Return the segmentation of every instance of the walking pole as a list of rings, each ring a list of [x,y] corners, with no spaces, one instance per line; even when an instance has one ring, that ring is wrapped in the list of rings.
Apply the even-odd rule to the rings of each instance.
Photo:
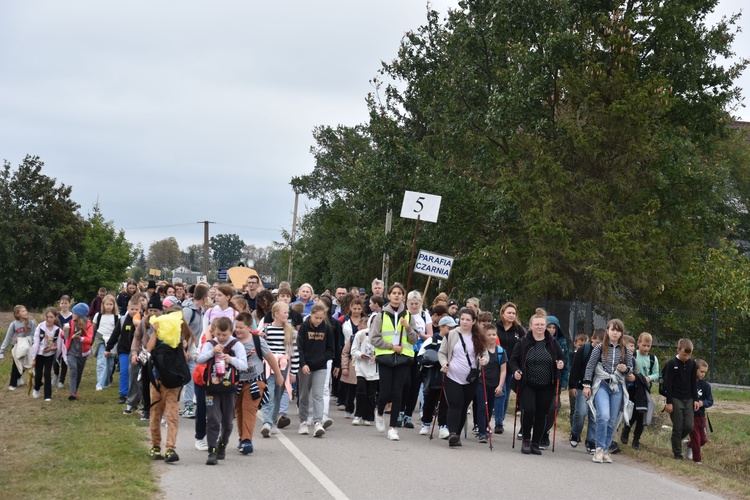
[[[519,405],[520,397],[520,380],[517,380],[516,399],[515,403],[514,416],[513,437],[512,444],[512,448],[515,449],[515,442],[517,434],[516,425]]]
[[[486,387],[486,382],[484,366],[481,367],[481,372],[483,384],[485,409],[486,419],[486,430],[489,436],[489,448],[491,452],[493,449],[492,438],[492,434],[490,426],[490,420],[488,406],[488,401]]]
[[[429,439],[432,440],[434,431],[435,421],[437,420],[441,401],[442,397],[445,378],[446,374],[444,372],[443,374],[439,396],[435,410],[435,415],[434,413]]]
[[[555,410],[554,415],[553,431],[552,452],[556,451],[555,450],[556,432],[556,423],[558,414],[559,402],[559,394],[560,378],[558,373],[558,376],[556,382]]]

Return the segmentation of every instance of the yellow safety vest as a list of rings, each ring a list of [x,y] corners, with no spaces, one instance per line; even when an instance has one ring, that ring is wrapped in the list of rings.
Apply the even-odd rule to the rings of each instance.
[[[396,332],[401,338],[402,354],[408,357],[414,357],[414,352],[413,345],[409,343],[408,336],[404,334],[408,331],[404,327],[399,324],[397,329],[394,325],[394,317],[385,311],[382,311],[382,321],[381,330],[382,338],[384,341],[393,345]],[[383,354],[392,354],[395,352],[391,349],[387,349],[375,348],[375,355],[377,356]],[[410,323],[410,313],[406,310],[403,317]]]

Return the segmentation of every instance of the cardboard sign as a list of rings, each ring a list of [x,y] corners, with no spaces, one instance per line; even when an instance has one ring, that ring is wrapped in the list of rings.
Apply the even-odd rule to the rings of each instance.
[[[441,201],[441,196],[409,191],[405,191],[405,193],[400,216],[403,218],[419,219],[425,221],[436,223],[438,217]]]
[[[420,251],[415,264],[414,272],[442,279],[447,279],[449,275],[454,259],[453,257],[434,253],[423,250]]]

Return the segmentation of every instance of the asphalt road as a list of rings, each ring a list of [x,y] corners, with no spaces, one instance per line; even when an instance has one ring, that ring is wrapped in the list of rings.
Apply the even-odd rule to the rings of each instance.
[[[181,417],[177,451],[181,460],[174,464],[154,463],[161,476],[160,483],[167,499],[202,498],[302,498],[311,499],[468,498],[502,497],[513,498],[574,498],[578,499],[625,498],[672,499],[721,498],[659,474],[647,471],[622,455],[613,455],[614,464],[595,464],[582,446],[572,449],[565,436],[557,435],[556,452],[544,451],[542,456],[521,455],[519,442],[511,449],[512,432],[493,436],[493,450],[486,444],[480,444],[468,437],[460,448],[449,448],[447,441],[438,439],[436,429],[433,441],[418,434],[418,429],[400,429],[400,442],[391,442],[373,427],[354,427],[332,403],[331,408],[334,423],[322,439],[297,434],[298,423],[295,407],[292,423],[277,436],[262,438],[258,424],[254,440],[255,452],[245,457],[236,450],[236,428],[225,459],[216,466],[204,465],[208,454],[194,449],[194,421]],[[512,420],[506,418],[506,427],[512,427]]]

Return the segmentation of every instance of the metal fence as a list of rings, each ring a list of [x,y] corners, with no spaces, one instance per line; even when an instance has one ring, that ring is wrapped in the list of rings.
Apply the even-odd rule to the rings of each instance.
[[[616,318],[623,320],[628,334],[636,338],[642,332],[649,332],[653,337],[652,353],[657,356],[662,367],[667,360],[676,354],[677,341],[681,338],[689,338],[694,344],[693,357],[705,359],[709,365],[708,379],[712,382],[749,386],[750,382],[750,317],[739,312],[717,310],[699,311],[647,308],[637,308],[568,301],[540,301],[537,305],[558,318],[571,347],[576,334],[585,333],[590,336],[595,328],[605,328],[609,319]],[[493,301],[491,311],[498,311],[498,301]]]

